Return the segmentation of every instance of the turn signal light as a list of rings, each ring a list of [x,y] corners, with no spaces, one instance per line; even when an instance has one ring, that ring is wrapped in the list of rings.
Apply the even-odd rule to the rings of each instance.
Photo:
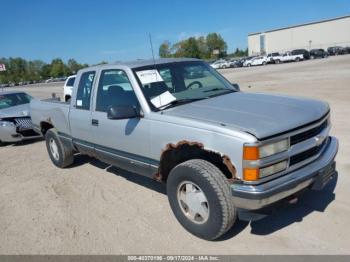
[[[259,179],[259,169],[257,168],[244,168],[243,171],[243,179],[246,181],[255,181]]]
[[[244,160],[258,160],[259,158],[259,149],[258,147],[246,146],[243,149],[243,156]]]

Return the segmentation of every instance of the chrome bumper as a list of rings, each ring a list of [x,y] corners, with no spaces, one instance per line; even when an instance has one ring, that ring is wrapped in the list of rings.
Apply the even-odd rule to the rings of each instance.
[[[326,148],[318,159],[297,170],[276,179],[258,185],[236,184],[232,184],[231,187],[234,205],[238,208],[250,210],[256,210],[274,203],[302,190],[303,189],[312,185],[316,187],[320,188],[320,181],[327,183],[329,177],[337,175],[335,168],[335,164],[334,160],[338,150],[338,140],[334,137],[330,137]]]
[[[19,142],[25,140],[38,138],[40,137],[39,133],[37,136],[24,136],[18,133],[17,134],[16,127],[14,126],[7,126],[5,127],[0,127],[0,141],[3,142]]]

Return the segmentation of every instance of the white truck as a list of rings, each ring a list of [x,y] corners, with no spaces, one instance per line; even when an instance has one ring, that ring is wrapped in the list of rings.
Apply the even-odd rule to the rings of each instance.
[[[276,64],[286,62],[298,62],[304,60],[304,58],[302,54],[295,55],[291,54],[293,53],[287,52],[280,56],[276,56],[273,58]]]
[[[71,75],[73,76],[69,76],[66,80],[63,89],[64,90],[63,93],[64,101],[67,102],[71,99],[73,86],[75,81],[76,75]]]

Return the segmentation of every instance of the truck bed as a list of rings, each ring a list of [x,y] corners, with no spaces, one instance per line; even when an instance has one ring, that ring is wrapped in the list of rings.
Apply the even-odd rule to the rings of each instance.
[[[61,102],[56,99],[43,99],[45,100],[32,99],[30,105],[31,115],[32,121],[34,126],[37,131],[41,131],[40,125],[44,122],[49,123],[56,127],[61,132],[68,134],[70,133],[70,127],[68,119],[69,112],[70,108],[70,104],[65,102]]]

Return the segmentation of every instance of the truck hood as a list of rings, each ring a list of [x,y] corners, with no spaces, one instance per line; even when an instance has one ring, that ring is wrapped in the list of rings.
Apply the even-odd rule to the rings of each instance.
[[[29,116],[30,114],[30,110],[29,105],[31,104],[27,103],[29,104],[24,104],[7,108],[5,109],[0,109],[0,119],[4,118],[19,117]]]
[[[236,92],[175,107],[163,111],[164,114],[201,121],[206,123],[210,122],[250,133],[259,139],[263,139],[310,123],[319,119],[326,115],[329,110],[328,104],[320,101],[310,99],[293,97],[278,95],[256,94],[240,92]]]

